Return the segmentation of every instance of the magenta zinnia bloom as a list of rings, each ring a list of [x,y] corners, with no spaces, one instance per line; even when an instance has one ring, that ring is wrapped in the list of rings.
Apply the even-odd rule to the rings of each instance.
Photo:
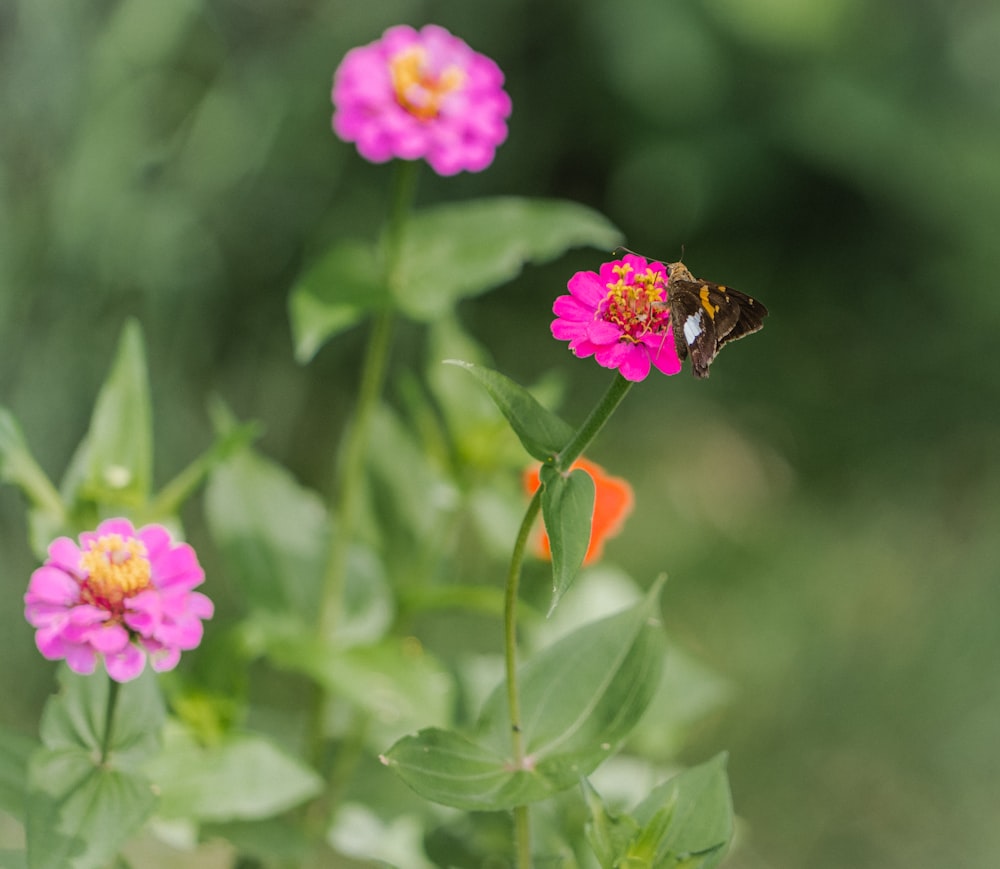
[[[504,75],[493,60],[472,50],[464,41],[438,26],[428,24],[419,31],[403,24],[386,30],[381,40],[350,50],[335,73],[332,97],[335,109],[332,122],[335,133],[345,141],[354,142],[362,157],[377,164],[396,157],[407,160],[426,159],[435,172],[442,175],[484,170],[493,160],[496,149],[507,137],[506,119],[511,111],[511,100],[503,89]]]
[[[569,341],[569,347],[577,357],[593,356],[602,367],[617,369],[630,382],[646,379],[653,365],[664,374],[673,375],[681,371],[681,361],[677,354],[666,298],[669,275],[664,265],[658,262],[649,263],[640,255],[626,254],[622,259],[603,264],[598,272],[577,272],[568,283],[569,295],[558,296],[552,308],[558,318],[551,323],[551,332],[556,339]]]
[[[95,531],[80,534],[79,543],[62,536],[49,545],[47,562],[33,572],[25,598],[25,617],[36,629],[36,645],[47,659],[65,659],[70,669],[81,674],[92,674],[100,655],[111,678],[121,683],[141,675],[147,655],[155,671],[174,669],[182,651],[198,647],[203,635],[202,619],[212,618],[214,606],[205,595],[192,590],[204,581],[204,573],[191,546],[173,543],[165,527],[150,524],[136,531],[130,521],[121,518],[104,521]]]

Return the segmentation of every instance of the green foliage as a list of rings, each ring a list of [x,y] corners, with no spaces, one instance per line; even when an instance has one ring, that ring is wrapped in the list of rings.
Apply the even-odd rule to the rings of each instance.
[[[588,840],[603,869],[666,869],[671,866],[686,869],[712,869],[719,864],[732,838],[734,827],[732,804],[725,772],[726,755],[720,755],[707,762],[687,770],[658,786],[629,814],[617,816],[610,815],[595,790],[585,782],[584,789],[591,817],[587,827]]]
[[[432,321],[445,314],[461,299],[477,296],[517,277],[526,263],[545,263],[573,247],[588,246],[609,251],[622,241],[621,233],[602,215],[577,203],[507,197],[497,198],[434,206],[418,213],[406,225],[393,283],[397,301],[402,311],[417,320]]]
[[[544,263],[577,246],[589,246],[610,250],[622,241],[620,232],[603,216],[576,203],[505,197],[436,206],[419,211],[407,222],[392,276],[382,279],[385,252],[362,242],[338,241],[303,275],[291,292],[289,307],[297,357],[301,363],[309,361],[326,341],[360,321],[369,312],[393,307],[414,320],[430,323],[448,314],[459,300],[476,296],[515,278],[527,263]]]
[[[591,536],[591,525],[594,508],[595,486],[593,479],[585,470],[577,469],[563,473],[551,466],[543,466],[540,473],[542,486],[541,508],[546,530],[550,541],[553,571],[553,595],[549,610],[551,614],[579,571],[586,555]]]
[[[27,786],[27,773],[29,758],[39,747],[35,740],[5,729],[0,732],[0,809],[10,814],[22,822],[24,821],[25,797]]]
[[[428,729],[398,741],[385,755],[385,761],[414,791],[433,801],[472,811],[493,811],[542,800],[572,786],[614,752],[641,718],[657,686],[664,653],[662,631],[650,620],[658,601],[659,585],[635,607],[584,626],[553,644],[524,665],[521,677],[522,729],[526,758],[518,769],[510,757],[510,725],[505,686],[500,684],[485,705],[476,732],[472,738],[451,731]]]
[[[29,867],[100,867],[110,860],[122,844],[139,830],[155,809],[156,801],[150,780],[142,773],[142,764],[157,752],[165,711],[154,676],[150,672],[121,688],[102,675],[81,677],[64,668],[60,670],[61,693],[48,701],[41,727],[42,747],[32,755],[29,766],[26,830]],[[112,719],[108,721],[108,696],[111,689],[121,694]]]
[[[300,363],[307,363],[325,342],[361,321],[365,314],[389,306],[389,296],[379,268],[380,256],[375,246],[361,241],[338,241],[302,276],[289,296],[289,314],[297,358]]]
[[[210,528],[221,549],[231,575],[238,584],[244,605],[251,609],[271,613],[296,613],[304,619],[314,612],[315,602],[320,594],[324,561],[327,552],[330,523],[326,508],[319,496],[297,484],[288,472],[252,451],[246,449],[213,470],[206,491],[206,513]]]
[[[134,509],[146,503],[152,490],[153,449],[152,410],[144,340],[139,323],[130,320],[124,327],[111,369],[96,399],[87,435],[80,444],[63,481],[63,496],[70,503],[102,504],[111,509]]]
[[[256,734],[228,733],[220,742],[202,746],[184,729],[173,725],[166,730],[163,750],[145,765],[144,771],[156,786],[159,797],[158,814],[164,818],[185,819],[200,822],[218,822],[265,819],[281,813],[318,794],[322,789],[322,781],[313,770],[278,747],[273,741]]]
[[[473,375],[486,390],[517,435],[528,454],[541,461],[548,461],[564,446],[568,443],[574,432],[572,427],[544,408],[528,390],[498,372],[471,363],[454,360],[446,360],[451,364],[459,366]]]

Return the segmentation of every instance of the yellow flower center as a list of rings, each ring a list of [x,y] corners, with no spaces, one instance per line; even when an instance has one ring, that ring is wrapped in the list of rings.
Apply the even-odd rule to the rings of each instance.
[[[151,581],[151,567],[145,546],[139,539],[125,538],[118,534],[107,534],[89,542],[88,548],[81,553],[80,566],[88,575],[83,585],[83,597],[87,602],[113,610],[120,610],[124,599],[131,597],[148,587]]]
[[[438,115],[441,103],[447,95],[462,86],[466,75],[459,67],[451,65],[438,72],[429,69],[426,50],[416,46],[396,54],[390,61],[390,71],[397,100],[402,107],[421,121],[431,120]]]
[[[629,282],[633,267],[624,263],[613,267],[618,280],[608,284],[608,293],[603,304],[603,317],[621,327],[625,339],[637,344],[649,333],[660,334],[666,330],[670,312],[664,301],[664,292],[666,285],[663,275],[648,267],[644,272],[635,274]]]

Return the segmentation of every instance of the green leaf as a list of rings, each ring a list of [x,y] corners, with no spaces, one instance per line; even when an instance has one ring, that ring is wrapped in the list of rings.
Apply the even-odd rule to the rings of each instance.
[[[141,507],[148,500],[152,484],[153,445],[152,436],[152,413],[144,341],[141,328],[135,320],[129,320],[124,327],[110,372],[97,397],[88,432],[75,453],[62,487],[64,499],[69,503],[82,501],[111,506]]]
[[[527,262],[540,263],[554,259],[572,247],[589,246],[611,250],[623,241],[620,231],[599,213],[573,202],[509,197],[500,197],[431,207],[415,214],[405,226],[394,288],[400,308],[415,320],[432,321],[448,312],[459,299],[479,295],[516,277]]]
[[[712,869],[721,861],[732,838],[734,829],[733,808],[726,770],[727,754],[721,753],[705,763],[687,770],[654,789],[632,814],[644,829],[632,847],[655,854],[654,866],[666,865],[668,858],[686,869]]]
[[[27,773],[29,758],[39,747],[39,743],[21,734],[3,728],[0,732],[0,810],[4,811],[19,820],[24,821],[25,794],[27,790]]]
[[[178,726],[167,728],[167,737],[163,752],[146,765],[146,771],[162,795],[158,813],[166,818],[191,818],[201,821],[223,821],[262,819],[287,810],[318,794],[322,789],[322,781],[315,772],[262,736],[250,734],[230,734],[220,743],[204,746],[195,741],[188,731]]]
[[[77,749],[92,755],[98,753],[105,740],[106,713],[109,693],[113,687],[117,692],[108,747],[111,761],[115,767],[135,767],[158,749],[159,733],[165,717],[165,709],[155,674],[148,667],[139,678],[127,683],[113,685],[109,677],[100,670],[89,676],[77,675],[64,666],[59,669],[60,692],[49,700],[44,710],[40,727],[40,736],[45,746],[51,749]]]
[[[47,511],[59,519],[64,514],[62,502],[51,482],[38,465],[31,454],[19,425],[13,415],[5,408],[0,405],[0,482],[6,482],[20,487],[25,495],[34,505]]]
[[[585,558],[591,537],[596,485],[588,472],[578,468],[564,475],[548,464],[541,468],[540,475],[543,487],[541,505],[543,519],[550,543],[553,573],[553,594],[549,610],[550,615],[579,572]]]
[[[227,568],[239,588],[247,606],[268,612],[296,612],[305,617],[315,615],[327,553],[330,521],[323,501],[317,494],[303,487],[282,467],[253,451],[245,450],[212,471],[206,493],[206,517],[211,531],[224,556]]]
[[[151,815],[156,805],[156,798],[147,779],[134,771],[96,766],[92,755],[73,748],[53,750],[44,749],[33,756],[29,772],[30,790],[26,831],[29,869],[90,869],[104,866],[114,857],[120,847],[137,832]]]
[[[384,761],[415,791],[430,800],[470,811],[495,811],[539,800],[572,786],[617,750],[644,712],[658,683],[664,652],[664,636],[655,619],[659,582],[644,600],[632,608],[580,628],[535,656],[520,670],[521,729],[526,751],[525,761],[519,768],[511,756],[510,729],[505,687],[502,683],[485,704],[478,736],[474,739],[432,728],[400,740],[384,755]]]
[[[0,481],[18,486],[32,505],[29,514],[29,534],[33,550],[39,559],[44,559],[48,544],[64,530],[67,521],[66,510],[61,496],[31,454],[17,421],[6,408],[0,407]]]
[[[100,750],[105,741],[106,713],[111,682],[104,673],[81,677],[62,667],[59,673],[61,691],[47,703],[40,728],[44,747],[33,754],[29,766],[29,792],[27,822],[28,864],[32,867],[87,867],[104,865],[123,843],[137,832],[155,809],[156,798],[140,767],[157,749],[165,711],[154,674],[148,671],[134,681],[113,687],[117,690],[106,762],[100,764]]]
[[[327,340],[361,321],[368,312],[386,307],[388,299],[381,257],[373,245],[349,239],[337,243],[299,279],[289,295],[289,312],[297,361],[303,364],[309,361]]]
[[[447,364],[459,366],[469,372],[482,384],[501,412],[505,416],[527,452],[541,462],[549,459],[570,441],[576,431],[570,425],[544,407],[523,387],[498,372],[488,368],[456,360],[446,360]]]
[[[539,771],[512,770],[507,755],[454,732],[437,728],[428,728],[400,740],[380,759],[400,776],[414,791],[430,801],[470,811],[486,811],[503,810],[541,800],[564,788],[551,785]]]

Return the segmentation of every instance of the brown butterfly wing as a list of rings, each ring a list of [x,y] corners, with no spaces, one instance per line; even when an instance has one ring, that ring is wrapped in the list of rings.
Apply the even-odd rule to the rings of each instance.
[[[768,310],[763,304],[751,297],[739,291],[728,288],[723,288],[738,312],[738,316],[729,331],[719,337],[719,348],[725,344],[753,333],[763,328],[763,318],[768,316]]]
[[[742,292],[712,282],[696,279],[682,263],[671,263],[668,267],[671,278],[668,287],[668,302],[670,306],[673,334],[679,359],[691,356],[693,375],[698,378],[708,378],[710,365],[723,345],[760,330],[768,313],[765,306]]]
[[[682,361],[690,355],[694,377],[701,378],[708,377],[708,369],[717,352],[720,320],[717,312],[715,317],[711,317],[704,305],[701,294],[704,282],[675,279],[670,282],[668,292],[668,303],[670,307],[672,329],[678,356]],[[734,324],[724,318],[722,325],[730,330]]]

